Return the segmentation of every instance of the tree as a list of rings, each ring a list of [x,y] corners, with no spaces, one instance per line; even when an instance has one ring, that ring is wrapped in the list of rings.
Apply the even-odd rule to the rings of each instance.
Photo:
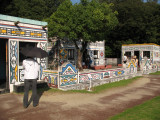
[[[114,2],[115,6],[114,5],[114,10],[118,11],[118,17],[119,23],[114,30],[111,31],[110,34],[106,40],[106,45],[108,45],[112,51],[113,55],[110,57],[120,57],[121,53],[121,46],[122,44],[133,43],[159,43],[159,39],[160,31],[159,33],[160,17],[159,10],[160,5],[154,2],[149,2],[145,3],[140,0],[119,0],[119,2]]]
[[[13,16],[26,18],[38,20],[42,20],[51,16],[52,13],[55,12],[58,7],[64,0],[13,0],[5,1],[7,0],[2,0],[0,1],[1,5],[0,3],[1,6],[4,5],[3,7],[0,7],[1,8],[3,8],[0,12],[2,14],[10,15]]]
[[[88,42],[92,42],[104,40],[104,38],[109,32],[112,29],[117,25],[118,21],[116,17],[117,12],[113,12],[111,8],[114,4],[107,4],[105,3],[101,4],[96,0],[82,0],[80,4],[78,4],[72,5],[71,1],[69,0],[65,0],[59,7],[56,12],[52,14],[52,16],[48,19],[49,25],[49,36],[54,37],[52,36],[57,36],[62,40],[66,37],[74,43],[76,48],[78,52],[78,62],[77,64],[79,69],[82,70],[82,66],[81,64],[83,53],[86,49]],[[81,39],[82,41],[82,48],[79,48],[78,44],[77,44]]]

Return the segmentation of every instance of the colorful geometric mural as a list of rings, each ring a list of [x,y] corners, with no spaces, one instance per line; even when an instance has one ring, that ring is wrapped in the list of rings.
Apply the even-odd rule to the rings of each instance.
[[[108,78],[117,77],[125,74],[125,69],[119,69],[115,70],[103,71],[97,72],[93,72],[87,73],[79,74],[79,82],[82,83],[88,80],[90,80],[90,77],[89,79],[88,74],[90,74],[93,81],[94,80],[101,80],[105,78]]]
[[[47,61],[47,58],[41,58],[40,61],[40,79],[42,76],[43,69],[46,69],[47,67],[47,63],[46,65]],[[44,50],[48,49],[47,48],[47,43],[45,42],[40,42],[40,48]]]
[[[57,72],[49,71],[43,71],[42,80],[46,81],[47,82],[49,87],[58,88],[58,73]]]
[[[18,81],[18,47],[17,49],[18,45],[18,42],[16,41],[10,40],[10,83],[12,84]]]
[[[131,62],[129,62],[127,68],[126,69],[127,73],[137,73],[137,63],[135,63],[135,62],[131,60]]]
[[[25,30],[23,27],[19,27],[19,28],[11,26],[12,27],[5,26],[7,27],[2,27],[5,25],[1,26],[0,27],[0,35],[6,35],[12,37],[16,37],[31,38],[29,37],[34,38],[47,38],[47,36],[46,31],[42,30],[29,29],[25,28]]]
[[[65,49],[61,49],[60,52],[60,59],[66,59],[67,57],[67,51]]]
[[[63,68],[62,66],[62,72],[59,72],[59,76],[60,74],[59,78],[60,82],[60,86],[70,85],[73,84],[77,84],[78,82],[78,70],[74,67],[76,66],[74,66],[70,63],[66,64]]]

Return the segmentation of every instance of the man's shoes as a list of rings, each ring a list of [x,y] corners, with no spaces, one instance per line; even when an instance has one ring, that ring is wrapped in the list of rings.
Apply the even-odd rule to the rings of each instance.
[[[24,108],[27,108],[29,106],[27,105],[23,105]]]
[[[33,107],[37,107],[39,104],[40,103],[36,104],[33,104]]]

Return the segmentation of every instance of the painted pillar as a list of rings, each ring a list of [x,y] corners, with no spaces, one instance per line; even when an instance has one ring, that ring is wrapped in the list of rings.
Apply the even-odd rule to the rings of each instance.
[[[10,52],[9,57],[9,67],[10,65],[9,69],[9,73],[10,87],[10,91],[13,91],[13,84],[16,82],[18,82],[18,44],[20,44],[16,41],[14,40],[9,40],[9,54]]]
[[[48,62],[47,58],[40,58],[40,60],[38,61],[40,65],[40,77],[39,75],[40,78],[38,79],[41,79],[43,70],[48,68],[46,67],[48,66],[47,63],[47,60]],[[47,42],[39,42],[37,45],[37,47],[39,47],[44,50],[47,50]]]

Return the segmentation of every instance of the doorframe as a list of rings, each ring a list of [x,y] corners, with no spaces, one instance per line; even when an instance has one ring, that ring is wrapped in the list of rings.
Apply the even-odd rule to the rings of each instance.
[[[9,48],[8,41],[10,40],[6,39],[5,47],[6,51],[6,90],[9,91],[9,51],[8,46]]]

